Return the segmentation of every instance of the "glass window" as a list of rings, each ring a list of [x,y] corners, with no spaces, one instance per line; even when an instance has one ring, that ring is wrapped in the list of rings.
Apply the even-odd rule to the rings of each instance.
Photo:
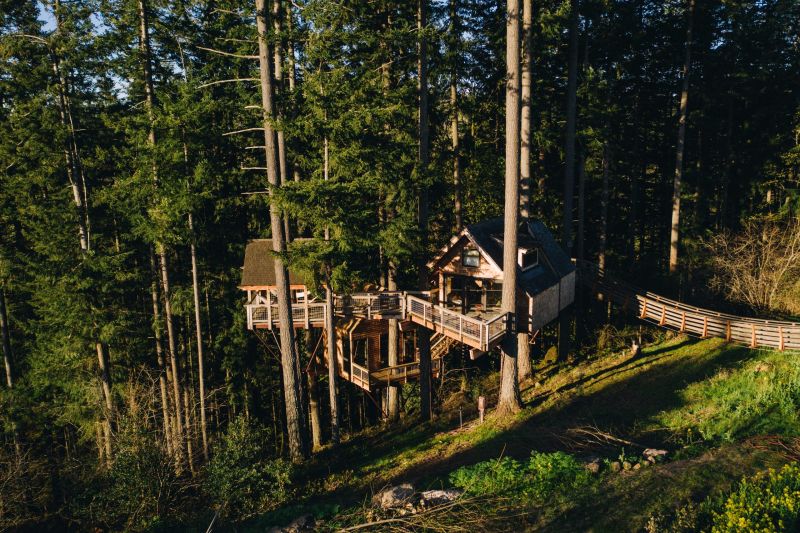
[[[480,267],[480,252],[475,249],[466,249],[462,251],[462,265],[465,267]]]
[[[537,248],[532,250],[520,250],[520,265],[523,271],[534,267],[538,265],[538,252]]]

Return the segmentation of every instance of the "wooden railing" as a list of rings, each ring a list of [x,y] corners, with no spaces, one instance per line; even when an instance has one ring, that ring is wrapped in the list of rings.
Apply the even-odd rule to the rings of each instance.
[[[471,317],[432,303],[416,296],[407,295],[406,313],[408,317],[426,327],[433,329],[454,339],[480,349],[487,351],[491,348],[495,341],[504,336],[506,332],[505,315],[499,315],[488,321]]]
[[[277,303],[269,303],[266,299],[259,295],[246,305],[248,330],[260,327],[265,327],[269,329],[279,326],[279,315]],[[313,326],[320,327],[324,325],[326,314],[326,304],[322,302],[312,302],[293,303],[291,310],[293,324],[297,327],[303,327],[307,329]]]
[[[372,379],[377,382],[387,383],[392,383],[398,381],[404,382],[410,379],[418,377],[420,373],[419,361],[414,362],[408,363],[382,368],[371,373]],[[432,359],[431,364],[431,372],[434,377],[441,372],[442,359]]]
[[[335,314],[343,316],[354,316],[369,319],[374,317],[387,318],[402,318],[405,314],[405,293],[396,291],[390,292],[360,293],[335,296]]]
[[[350,381],[362,388],[368,391],[371,389],[370,374],[368,369],[351,361],[350,366]]]
[[[618,304],[630,307],[635,302],[639,318],[660,326],[702,338],[711,337],[721,337],[728,341],[744,344],[752,348],[765,347],[781,350],[800,350],[800,322],[778,321],[736,316],[688,305],[645,291],[608,275],[594,264],[584,261],[578,263],[579,281],[593,291],[602,293]]]

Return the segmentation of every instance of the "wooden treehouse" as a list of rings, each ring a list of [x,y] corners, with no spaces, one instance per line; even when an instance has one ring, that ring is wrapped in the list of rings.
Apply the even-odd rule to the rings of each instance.
[[[518,307],[515,328],[499,308],[502,291],[503,221],[498,218],[467,226],[441,249],[429,264],[431,287],[429,291],[377,291],[335,295],[333,307],[339,376],[369,392],[417,378],[419,374],[419,355],[416,342],[418,327],[431,329],[431,354],[433,375],[440,373],[442,360],[454,345],[459,343],[470,347],[473,358],[491,350],[509,333],[523,330],[533,334],[558,316],[559,312],[573,302],[575,290],[575,267],[544,226],[538,221],[520,224],[518,238]],[[256,332],[280,327],[271,239],[251,240],[246,249],[241,288],[247,292],[247,326]],[[289,270],[293,328],[324,329],[328,310],[324,301],[314,297],[302,278]],[[388,366],[388,327],[390,318],[399,321],[398,348],[400,364]]]

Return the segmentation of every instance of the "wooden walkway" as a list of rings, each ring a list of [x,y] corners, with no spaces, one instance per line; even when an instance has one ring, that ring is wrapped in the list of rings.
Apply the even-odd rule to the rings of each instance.
[[[700,338],[718,337],[754,348],[764,347],[779,350],[800,350],[800,322],[769,320],[736,316],[684,304],[641,289],[611,276],[592,263],[580,260],[577,264],[578,270],[578,281],[591,290],[593,294],[602,293],[616,303],[629,309],[636,304],[637,316],[641,319],[660,326]]]
[[[385,292],[358,293],[347,295],[336,295],[334,302],[334,316],[353,317],[368,319],[387,319],[410,320],[416,323],[459,342],[485,352],[489,351],[500,342],[506,333],[506,325],[505,314],[498,314],[487,319],[480,319],[466,315],[440,305],[431,303],[429,293],[419,292]],[[277,328],[279,323],[279,312],[276,304],[272,299],[258,295],[246,305],[248,329],[270,329]],[[324,327],[327,311],[325,303],[316,300],[292,304],[292,320],[295,328]]]

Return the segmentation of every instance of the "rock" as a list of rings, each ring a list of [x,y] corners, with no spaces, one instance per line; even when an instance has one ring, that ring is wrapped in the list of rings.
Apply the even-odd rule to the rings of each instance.
[[[622,464],[618,461],[612,461],[609,466],[611,471],[614,472],[619,472],[622,468]]]
[[[641,468],[641,464],[637,462],[637,463],[634,464],[632,468],[634,469],[632,470],[639,470]]]
[[[388,488],[374,495],[372,499],[372,504],[385,510],[403,508],[409,503],[413,504],[415,497],[415,490],[411,484],[406,483]]]
[[[644,450],[643,455],[648,462],[654,463],[665,459],[668,452],[666,450],[649,448]]]
[[[622,464],[622,466],[623,470],[627,471],[631,470],[632,466],[630,462],[628,461],[624,461]]]
[[[315,521],[312,515],[304,515],[294,519],[291,523],[283,527],[273,527],[267,530],[267,533],[303,533],[315,531]]]
[[[424,507],[431,507],[449,503],[457,499],[463,494],[463,490],[451,488],[453,489],[433,490],[423,491],[420,495],[420,505]]]
[[[601,465],[599,460],[593,460],[585,465],[586,470],[593,474],[597,474],[599,473],[601,469]]]

